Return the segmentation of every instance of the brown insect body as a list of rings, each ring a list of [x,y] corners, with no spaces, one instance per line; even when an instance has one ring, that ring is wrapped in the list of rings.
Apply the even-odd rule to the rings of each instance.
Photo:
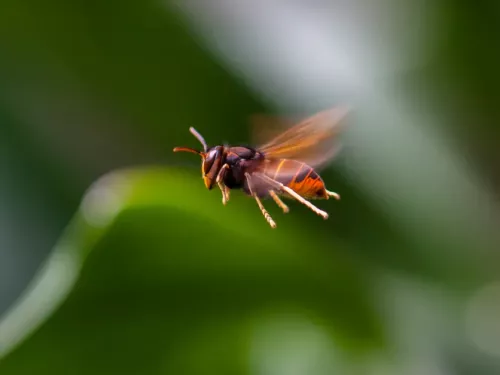
[[[280,182],[284,185],[290,188],[303,197],[309,199],[327,199],[331,196],[329,196],[322,179],[315,171],[312,167],[303,162],[290,159],[278,159],[267,162],[264,172],[267,176]],[[280,175],[280,168],[284,168],[297,171],[294,175]]]
[[[245,173],[251,173],[263,162],[264,158],[262,154],[252,148],[243,146],[238,146],[234,147],[228,147],[226,150],[224,162],[229,166],[223,175],[223,183],[230,189],[243,189],[248,195],[249,193],[247,181],[245,177]]]
[[[228,203],[230,190],[240,189],[255,199],[267,221],[274,228],[276,224],[263,206],[260,199],[271,197],[286,213],[289,209],[278,196],[292,198],[300,202],[325,219],[329,218],[328,214],[315,206],[306,199],[328,199],[332,197],[340,200],[339,194],[326,190],[323,180],[311,165],[305,161],[311,160],[315,167],[323,164],[331,158],[334,154],[331,142],[334,132],[336,122],[328,122],[321,127],[321,122],[335,114],[338,122],[339,110],[333,110],[320,113],[306,120],[276,137],[266,144],[256,148],[244,146],[229,146],[219,145],[208,148],[204,139],[194,128],[190,128],[191,133],[203,144],[203,152],[187,147],[175,147],[173,152],[184,151],[199,154],[202,158],[202,175],[206,187],[211,190],[216,183],[221,191],[223,204]],[[320,145],[326,141],[329,147],[321,149]],[[340,113],[342,117],[345,111]]]

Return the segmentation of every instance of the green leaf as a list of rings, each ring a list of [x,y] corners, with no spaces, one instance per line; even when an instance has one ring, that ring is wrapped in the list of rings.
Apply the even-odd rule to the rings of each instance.
[[[120,369],[125,373],[227,373],[243,373],[247,371],[253,329],[269,317],[296,314],[313,323],[334,342],[356,352],[384,343],[379,323],[369,300],[363,266],[349,257],[349,250],[341,242],[300,227],[299,215],[310,215],[310,221],[322,219],[292,202],[290,214],[284,215],[266,202],[279,227],[271,230],[252,200],[237,192],[233,193],[227,206],[222,206],[220,191],[207,192],[199,178],[180,170],[151,167],[114,172],[97,181],[87,193],[77,213],[32,285],[0,322],[0,373],[5,374],[43,373],[64,374],[108,373]]]

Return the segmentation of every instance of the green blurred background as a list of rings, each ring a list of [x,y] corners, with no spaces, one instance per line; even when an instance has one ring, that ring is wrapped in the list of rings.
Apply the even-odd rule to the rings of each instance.
[[[500,373],[499,177],[500,15],[495,2],[380,0],[288,2],[258,1],[44,1],[4,1],[0,6],[0,198],[0,374],[218,374],[275,375],[370,374],[483,375]],[[300,117],[346,102],[353,108],[338,159],[322,173],[329,189],[338,192],[343,200],[317,202],[331,217],[325,222],[299,204],[290,201],[291,212],[285,216],[273,202],[264,203],[279,227],[272,231],[251,199],[236,191],[223,207],[219,190],[206,191],[200,176],[200,161],[196,155],[171,153],[174,146],[199,146],[187,129],[194,125],[210,144],[252,142],[249,118],[258,113]]]

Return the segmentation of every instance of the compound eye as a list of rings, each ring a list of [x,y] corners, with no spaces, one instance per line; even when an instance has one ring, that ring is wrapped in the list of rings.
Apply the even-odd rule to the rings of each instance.
[[[208,173],[213,165],[215,160],[217,156],[217,150],[212,150],[208,152],[206,157],[203,163],[203,170],[204,174],[208,174]]]

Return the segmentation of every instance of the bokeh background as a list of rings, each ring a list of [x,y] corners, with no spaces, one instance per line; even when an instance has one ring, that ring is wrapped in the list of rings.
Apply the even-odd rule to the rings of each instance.
[[[0,8],[0,374],[210,374],[281,375],[363,374],[376,375],[487,375],[500,373],[499,177],[500,17],[497,3],[456,0],[330,0],[298,1],[243,0],[113,1],[2,1]],[[171,153],[174,146],[199,146],[187,129],[194,125],[210,143],[251,143],[251,117],[256,114],[303,117],[332,106],[348,103],[352,108],[339,157],[322,173],[329,189],[341,193],[342,201],[317,202],[331,217],[325,222],[302,206],[290,201],[291,212],[285,216],[273,202],[265,204],[279,226],[271,230],[252,200],[236,192],[227,206],[222,206],[220,192],[204,189],[197,155]]]

